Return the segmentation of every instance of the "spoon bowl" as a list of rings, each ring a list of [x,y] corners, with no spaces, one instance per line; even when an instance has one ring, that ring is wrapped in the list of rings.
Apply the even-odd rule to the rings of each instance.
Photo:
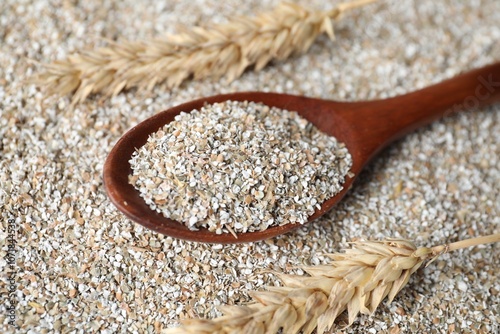
[[[458,76],[435,85],[411,93],[382,100],[355,102],[339,102],[286,94],[255,92],[243,92],[205,97],[176,106],[152,116],[131,129],[116,143],[105,162],[103,176],[105,188],[113,204],[129,218],[154,231],[177,238],[198,242],[221,243],[236,243],[257,241],[269,238],[285,233],[302,226],[302,224],[289,224],[271,227],[262,231],[238,233],[236,237],[229,233],[217,234],[206,229],[191,230],[182,223],[166,218],[161,214],[151,209],[127,179],[133,173],[129,161],[134,151],[145,144],[149,136],[171,121],[182,111],[189,112],[205,105],[229,100],[260,102],[267,105],[296,112],[327,134],[335,137],[345,144],[352,156],[353,162],[350,172],[354,176],[347,176],[341,192],[325,201],[315,213],[308,218],[308,224],[326,213],[340,201],[351,187],[356,177],[367,163],[381,150],[393,141],[426,124],[453,113],[470,109],[474,109],[500,101],[500,62]]]

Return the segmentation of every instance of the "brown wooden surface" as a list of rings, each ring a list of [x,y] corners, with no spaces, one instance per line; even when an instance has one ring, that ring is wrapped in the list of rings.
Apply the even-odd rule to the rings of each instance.
[[[296,111],[323,131],[334,136],[346,144],[353,157],[353,165],[351,171],[356,175],[346,180],[343,191],[328,200],[309,218],[308,224],[327,212],[345,195],[364,166],[382,149],[395,140],[420,127],[454,112],[476,109],[500,101],[500,62],[480,69],[469,72],[443,82],[412,93],[383,100],[357,102],[353,103],[329,101],[285,94],[254,92],[244,92],[206,97],[180,105],[162,112],[142,122],[128,131],[117,143],[110,153],[104,165],[104,184],[109,197],[116,207],[132,220],[154,231],[177,238],[200,242],[221,243],[232,243],[256,241],[280,235],[301,226],[297,224],[291,224],[269,228],[263,231],[238,234],[237,239],[229,233],[218,235],[207,230],[192,231],[182,224],[167,218],[149,208],[132,185],[128,183],[128,176],[131,172],[130,160],[132,153],[146,142],[149,134],[156,131],[182,111],[188,112],[200,108],[206,103],[212,103],[230,100],[261,102],[270,106]]]

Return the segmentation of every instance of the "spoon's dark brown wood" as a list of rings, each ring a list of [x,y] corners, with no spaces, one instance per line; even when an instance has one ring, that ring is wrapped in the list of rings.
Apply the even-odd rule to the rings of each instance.
[[[476,108],[500,101],[500,62],[456,77],[446,81],[412,93],[383,100],[350,103],[330,101],[291,95],[259,92],[244,92],[206,97],[180,105],[162,112],[144,121],[127,132],[117,143],[109,155],[104,166],[104,184],[111,201],[128,217],[150,229],[169,236],[194,241],[216,243],[234,243],[255,241],[277,236],[301,226],[297,224],[273,227],[263,231],[238,234],[238,239],[229,233],[218,235],[205,230],[192,231],[180,223],[166,218],[150,209],[128,181],[128,175],[132,173],[129,161],[133,152],[145,143],[149,135],[171,121],[182,111],[188,112],[201,107],[206,103],[213,103],[227,100],[254,101],[284,109],[296,111],[326,133],[334,136],[346,144],[353,157],[353,165],[351,170],[355,176],[347,178],[343,191],[326,201],[318,211],[310,217],[309,222],[313,221],[329,210],[341,200],[351,186],[356,176],[375,154],[390,143],[417,128],[456,111]]]

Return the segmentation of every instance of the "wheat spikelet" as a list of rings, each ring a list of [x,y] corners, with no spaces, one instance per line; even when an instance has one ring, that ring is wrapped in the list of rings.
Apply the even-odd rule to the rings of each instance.
[[[243,306],[225,306],[220,308],[224,316],[211,320],[201,319],[191,319],[184,321],[181,327],[167,329],[168,334],[203,334],[216,333],[220,334],[239,333],[277,333],[281,327],[283,333],[310,333],[316,329],[318,333],[323,333],[331,328],[339,315],[347,309],[349,326],[353,323],[358,314],[373,314],[381,302],[387,296],[389,303],[407,283],[411,275],[427,260],[432,260],[445,252],[484,243],[500,241],[500,234],[494,235],[461,241],[453,244],[428,248],[417,248],[411,241],[399,239],[390,239],[383,241],[365,241],[352,243],[352,248],[329,256],[333,260],[331,264],[303,268],[311,276],[278,275],[283,283],[284,287],[271,287],[266,291],[253,292],[251,295],[256,302]]]
[[[69,58],[45,65],[45,71],[32,79],[34,83],[45,86],[50,94],[65,95],[74,91],[72,104],[84,101],[89,94],[98,93],[113,96],[125,89],[136,87],[149,90],[159,83],[166,83],[168,87],[175,87],[191,76],[196,79],[208,77],[226,77],[230,82],[240,76],[247,67],[254,65],[255,70],[261,70],[271,59],[284,60],[292,54],[306,52],[319,34],[326,33],[333,39],[334,35],[332,21],[338,19],[344,12],[377,0],[359,0],[342,4],[329,11],[310,11],[296,4],[284,3],[278,6],[274,11],[249,18],[245,17],[209,28],[195,27],[178,34],[148,41],[126,42],[109,42],[109,46],[69,56]]]

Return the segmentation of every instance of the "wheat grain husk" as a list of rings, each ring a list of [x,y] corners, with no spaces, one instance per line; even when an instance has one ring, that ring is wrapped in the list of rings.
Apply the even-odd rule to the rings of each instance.
[[[101,93],[107,96],[115,96],[123,90],[135,87],[144,90],[150,90],[158,84],[164,83],[171,88],[177,87],[188,78],[200,79],[209,77],[216,78],[224,77],[229,82],[236,80],[250,65],[255,70],[260,70],[273,60],[283,60],[294,54],[305,53],[319,35],[325,33],[334,40],[334,32],[332,22],[338,19],[346,12],[354,8],[368,4],[377,0],[360,0],[342,4],[327,12],[310,10],[294,3],[282,3],[272,11],[263,13],[254,17],[241,17],[224,24],[215,25],[207,28],[203,27],[184,28],[177,34],[145,41],[108,41],[108,46],[78,53],[44,66],[44,71],[33,78],[33,82],[46,87],[49,94],[65,95],[73,92],[72,105],[84,101],[90,94]]]
[[[331,329],[339,315],[346,310],[348,314],[348,326],[352,325],[359,314],[373,315],[381,303],[386,297],[389,304],[407,284],[412,274],[416,272],[426,260],[433,260],[438,256],[449,251],[481,244],[500,241],[500,233],[430,248],[417,248],[413,242],[402,239],[389,239],[382,241],[360,241],[352,243],[352,247],[343,252],[327,255],[334,261],[330,264],[302,268],[310,275],[305,276],[277,274],[284,286],[270,288],[266,291],[252,292],[251,295],[255,302],[245,306],[225,306],[220,309],[225,315],[214,320],[198,319],[189,319],[180,327],[170,329],[166,332],[172,334],[201,333],[276,333],[281,329],[286,333],[294,334],[299,333],[309,334],[315,330],[320,334]]]

